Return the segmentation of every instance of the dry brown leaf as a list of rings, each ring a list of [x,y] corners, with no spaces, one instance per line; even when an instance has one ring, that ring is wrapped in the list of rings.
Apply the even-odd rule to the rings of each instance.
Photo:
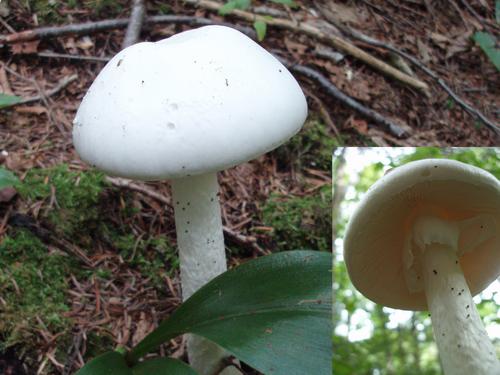
[[[92,40],[89,36],[84,36],[76,42],[76,47],[81,48],[79,49],[85,50],[90,49],[94,47],[94,44]]]
[[[347,120],[346,124],[347,126],[356,130],[359,134],[366,135],[368,134],[368,122],[362,119],[356,119],[352,116]]]
[[[10,46],[11,50],[13,54],[30,54],[37,53],[38,49],[38,46],[40,42],[39,40],[34,40],[36,41],[25,42],[15,43]]]
[[[287,49],[295,58],[299,58],[300,56],[304,54],[309,47],[305,44],[294,41],[289,38],[285,37],[284,42],[285,45]]]
[[[356,8],[350,7],[345,5],[332,2],[329,2],[327,6],[329,10],[333,13],[338,20],[343,23],[349,23],[355,25],[360,24],[360,19],[358,15],[359,13]]]
[[[427,63],[431,61],[431,49],[423,42],[418,38],[417,41],[417,46],[419,54],[423,63]]]
[[[0,189],[0,203],[5,202],[9,202],[17,193],[17,191],[12,187],[4,187],[6,188]]]

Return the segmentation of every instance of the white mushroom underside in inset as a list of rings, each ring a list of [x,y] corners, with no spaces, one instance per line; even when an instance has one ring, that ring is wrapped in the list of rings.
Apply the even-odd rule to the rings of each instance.
[[[304,95],[295,79],[279,61],[252,40],[234,29],[220,26],[209,26],[181,33],[155,43],[139,43],[121,51],[104,67],[84,97],[74,121],[73,137],[76,150],[84,161],[111,175],[149,181],[172,179],[177,238],[180,258],[182,291],[184,300],[211,279],[226,270],[226,265],[216,172],[255,158],[277,147],[299,131],[307,115],[307,106]],[[198,342],[188,346],[190,361],[201,374],[211,374],[220,366],[214,346]],[[196,345],[198,355],[190,349]]]
[[[488,338],[471,297],[480,292],[500,275],[500,184],[495,177],[481,169],[452,160],[429,159],[410,163],[395,169],[375,183],[369,190],[349,221],[344,243],[345,260],[350,278],[358,290],[373,301],[389,307],[410,310],[430,310],[434,334],[439,350],[443,368],[447,374],[500,374],[500,365],[493,346]]]

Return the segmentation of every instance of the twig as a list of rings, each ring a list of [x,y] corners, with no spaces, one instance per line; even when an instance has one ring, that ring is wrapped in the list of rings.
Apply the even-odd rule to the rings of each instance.
[[[339,22],[333,15],[326,10],[322,9],[324,16],[332,23],[343,32],[361,41],[370,45],[388,50],[406,59],[419,69],[429,76],[447,92],[454,101],[473,117],[481,121],[498,134],[500,133],[500,128],[486,117],[483,113],[469,105],[454,92],[447,84],[447,83],[434,72],[423,64],[416,58],[409,54],[398,49],[390,44],[378,40],[368,36]]]
[[[60,26],[46,27],[29,30],[7,35],[0,35],[0,43],[10,44],[40,39],[43,39],[70,34],[79,35],[105,31],[125,27],[129,24],[129,19],[123,18],[124,19],[103,20],[101,21]],[[217,22],[207,18],[188,16],[166,15],[145,17],[145,23],[150,24],[159,24],[163,23],[180,24],[187,24],[200,26],[217,24],[230,26],[237,29],[247,35],[255,39],[256,35],[255,31],[248,27],[243,27],[222,22]]]
[[[132,9],[129,22],[124,39],[122,45],[122,49],[130,46],[134,44],[138,41],[143,23],[144,18],[145,14],[145,7],[144,0],[133,0]]]
[[[100,62],[106,62],[110,60],[112,58],[108,57],[101,57],[91,56],[79,55],[65,54],[50,52],[40,52],[37,54],[39,57],[52,58],[62,58],[67,59],[82,60]]]
[[[272,26],[282,28],[296,32],[300,32],[330,45],[364,62],[374,68],[393,78],[410,86],[425,92],[429,89],[428,85],[424,82],[415,78],[411,77],[388,64],[371,55],[352,44],[342,37],[334,35],[328,35],[318,28],[307,23],[301,23],[279,18],[274,18],[270,19],[265,17],[241,10],[235,9],[230,14],[250,22],[257,20],[261,20]],[[207,9],[217,11],[224,5],[210,0],[183,0],[187,3]]]
[[[366,107],[354,99],[340,91],[333,83],[320,73],[308,67],[287,62],[282,60],[285,66],[292,71],[294,71],[314,80],[318,83],[331,95],[336,99],[340,101],[352,109],[353,109],[365,117],[372,120],[396,137],[400,138],[408,135],[409,131],[404,129],[390,120],[384,117],[376,111]]]
[[[4,108],[11,107],[18,105],[25,104],[37,101],[42,100],[55,94],[59,92],[72,82],[76,80],[79,77],[76,74],[62,78],[57,85],[53,88],[44,92],[38,95],[22,99],[21,101],[4,106]],[[40,91],[42,89],[36,88]]]
[[[136,191],[167,205],[169,207],[171,207],[171,200],[167,197],[142,184],[131,181],[123,178],[113,177],[106,177],[106,181],[110,182],[114,186],[122,188],[126,188],[131,190]],[[226,226],[223,226],[223,231],[225,236],[232,241],[249,247],[261,254],[265,255],[269,253],[258,245],[254,237],[248,237],[234,231]]]

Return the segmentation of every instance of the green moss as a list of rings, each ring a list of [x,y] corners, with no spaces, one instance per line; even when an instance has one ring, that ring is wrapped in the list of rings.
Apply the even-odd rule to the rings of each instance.
[[[338,142],[330,133],[326,125],[316,120],[309,120],[304,126],[301,131],[282,146],[274,151],[279,161],[285,165],[292,163],[300,169],[305,168],[312,168],[326,171],[330,171],[331,167],[332,153],[333,149],[338,146]]]
[[[262,219],[264,224],[274,228],[273,238],[276,246],[276,250],[311,249],[328,251],[331,247],[331,186],[326,186],[313,195],[304,197],[292,196],[284,196],[273,194],[266,202],[262,209]]]
[[[179,267],[178,258],[175,249],[163,236],[136,239],[132,234],[124,234],[115,237],[112,242],[121,256],[127,263],[130,266],[139,270],[144,277],[151,279],[151,283],[160,290],[164,289],[164,276],[173,276],[174,271]]]
[[[39,329],[48,330],[53,333],[67,331],[71,323],[63,314],[69,310],[66,299],[67,279],[71,273],[78,275],[75,261],[61,253],[50,252],[40,240],[27,231],[20,231],[14,235],[5,237],[0,246],[0,293],[5,303],[0,303],[0,334],[4,339],[0,344],[0,350],[18,343],[28,346],[35,345],[35,341],[30,339]]]
[[[104,17],[110,18],[118,16],[124,9],[122,2],[115,0],[70,0],[63,2],[64,1],[46,0],[25,0],[23,4],[27,12],[36,14],[39,22],[42,25],[49,25],[65,23],[69,21],[64,12],[65,8],[73,9],[92,10],[94,16],[99,17],[106,16]]]
[[[33,169],[29,171],[22,183],[17,189],[22,198],[31,201],[45,200],[50,207],[50,200],[54,198],[51,208],[41,212],[42,218],[46,218],[54,233],[67,238],[75,238],[83,228],[90,233],[96,228],[95,224],[99,217],[99,200],[103,189],[107,186],[103,174],[95,171],[82,172],[69,170],[65,164],[53,168],[45,169]]]

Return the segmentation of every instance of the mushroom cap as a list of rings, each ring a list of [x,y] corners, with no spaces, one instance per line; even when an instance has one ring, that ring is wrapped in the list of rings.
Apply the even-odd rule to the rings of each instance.
[[[371,186],[351,217],[347,227],[344,242],[344,258],[351,281],[359,291],[374,302],[390,307],[409,310],[427,310],[425,291],[410,293],[405,280],[405,269],[403,263],[403,253],[406,237],[411,230],[416,217],[429,213],[450,221],[464,220],[482,214],[492,215],[496,224],[496,234],[460,257],[459,261],[472,295],[479,293],[500,274],[500,183],[493,175],[479,168],[453,160],[441,159],[427,159],[408,163],[391,171]]]
[[[272,55],[239,31],[224,26],[208,26],[180,33],[158,42],[143,42],[124,49],[111,59],[99,74],[84,97],[74,120],[73,137],[75,148],[83,160],[112,175],[145,180],[155,180],[181,177],[221,170],[252,159],[277,147],[299,131],[307,117],[307,104],[300,86],[287,69]]]

